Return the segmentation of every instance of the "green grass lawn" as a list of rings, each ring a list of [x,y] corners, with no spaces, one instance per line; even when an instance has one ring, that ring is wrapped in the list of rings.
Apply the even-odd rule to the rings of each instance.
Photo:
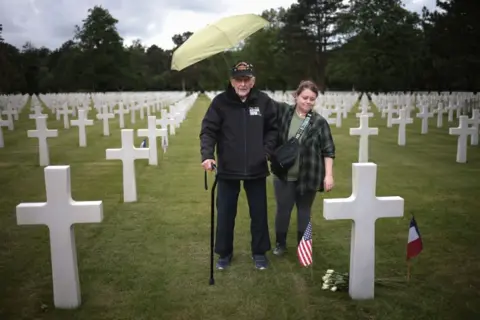
[[[121,161],[105,159],[105,149],[121,147],[118,122],[111,122],[111,136],[104,138],[100,120],[88,129],[87,148],[78,147],[78,128],[63,129],[63,122],[50,115],[49,128],[59,128],[59,137],[49,139],[51,165],[71,165],[73,198],[78,201],[103,200],[105,220],[99,224],[78,224],[75,228],[83,306],[73,311],[55,310],[53,302],[48,230],[45,226],[16,226],[15,208],[19,203],[45,201],[43,169],[38,166],[37,139],[27,138],[26,129],[34,129],[35,123],[23,113],[13,132],[4,129],[5,147],[0,151],[0,319],[126,319],[130,320],[151,319],[383,319],[387,320],[422,319],[478,319],[480,315],[480,250],[477,243],[480,233],[480,148],[468,146],[468,164],[456,164],[456,137],[448,135],[447,126],[458,126],[445,120],[443,129],[436,129],[436,119],[430,119],[429,134],[420,135],[420,119],[407,127],[407,146],[397,146],[398,125],[389,129],[379,115],[370,121],[370,126],[379,127],[379,135],[370,138],[370,159],[378,165],[377,196],[402,196],[405,200],[405,217],[381,219],[376,223],[376,274],[378,278],[405,279],[406,271],[405,254],[410,216],[415,214],[424,242],[424,250],[413,264],[411,281],[397,286],[377,286],[373,301],[352,301],[346,293],[321,290],[321,279],[328,267],[348,272],[351,221],[324,221],[322,214],[322,195],[318,196],[314,204],[313,223],[314,267],[306,270],[299,265],[293,244],[297,216],[292,215],[288,256],[280,258],[270,255],[271,269],[263,271],[254,270],[249,251],[250,243],[248,207],[243,190],[240,197],[235,237],[235,256],[231,270],[215,274],[216,286],[209,286],[210,191],[205,191],[199,153],[199,124],[210,101],[201,95],[176,135],[169,138],[169,148],[165,156],[159,147],[159,166],[148,166],[148,160],[137,160],[136,165],[138,202],[123,204]],[[337,157],[334,167],[336,189],[328,194],[328,198],[347,197],[351,194],[351,167],[358,157],[358,137],[349,137],[348,128],[359,126],[353,112],[340,128],[332,128],[337,149]],[[271,239],[273,244],[275,206],[272,184],[268,183],[268,195]],[[131,126],[127,116],[127,128],[146,128],[146,118]],[[137,147],[143,139],[136,137]]]

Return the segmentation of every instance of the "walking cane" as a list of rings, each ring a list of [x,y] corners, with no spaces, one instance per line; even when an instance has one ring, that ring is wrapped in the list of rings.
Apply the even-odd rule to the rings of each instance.
[[[214,223],[215,213],[215,191],[217,183],[217,168],[215,164],[212,164],[212,168],[215,172],[215,177],[214,182],[212,186],[211,197],[211,225],[210,248],[210,278],[209,283],[210,285],[214,285],[214,265],[213,267],[214,261],[214,229],[215,221]],[[204,179],[205,185],[205,190],[208,190],[207,173],[207,171],[205,171]]]

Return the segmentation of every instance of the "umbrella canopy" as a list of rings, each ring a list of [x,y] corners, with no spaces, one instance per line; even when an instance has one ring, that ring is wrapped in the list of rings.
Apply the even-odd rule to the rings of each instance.
[[[245,39],[257,31],[265,27],[269,22],[260,16],[253,14],[245,14],[243,15],[236,15],[221,19],[213,24],[209,25],[195,33],[173,53],[171,65],[171,69],[179,71],[195,63],[205,59],[218,53],[236,46],[239,42]]]

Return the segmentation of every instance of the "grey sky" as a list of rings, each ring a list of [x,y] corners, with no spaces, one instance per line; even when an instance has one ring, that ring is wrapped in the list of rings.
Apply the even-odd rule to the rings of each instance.
[[[239,2],[224,0],[105,0],[0,0],[0,21],[3,25],[3,36],[6,41],[20,48],[26,41],[31,41],[34,46],[45,46],[51,49],[59,47],[62,43],[72,38],[75,24],[80,25],[88,14],[88,9],[96,5],[101,5],[108,10],[120,22],[117,26],[120,34],[124,39],[126,43],[138,38],[147,45],[156,44],[161,47],[168,49],[173,46],[171,38],[174,34],[186,31],[194,31],[224,16],[245,13],[261,13],[264,9],[280,7],[286,7],[297,1],[291,0],[244,0]],[[404,3],[409,10],[420,11],[424,5],[431,9],[435,7],[435,0],[405,0]]]

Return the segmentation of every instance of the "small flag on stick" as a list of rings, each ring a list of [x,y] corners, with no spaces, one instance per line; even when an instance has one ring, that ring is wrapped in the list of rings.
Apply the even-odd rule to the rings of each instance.
[[[408,239],[407,248],[407,280],[411,279],[410,278],[410,269],[411,265],[410,260],[415,257],[418,256],[423,249],[423,243],[415,218],[412,216],[409,227]]]
[[[307,227],[301,240],[298,245],[297,251],[297,255],[302,266],[306,267],[307,266],[311,265],[313,263],[312,254],[312,228],[311,221],[310,221]]]

